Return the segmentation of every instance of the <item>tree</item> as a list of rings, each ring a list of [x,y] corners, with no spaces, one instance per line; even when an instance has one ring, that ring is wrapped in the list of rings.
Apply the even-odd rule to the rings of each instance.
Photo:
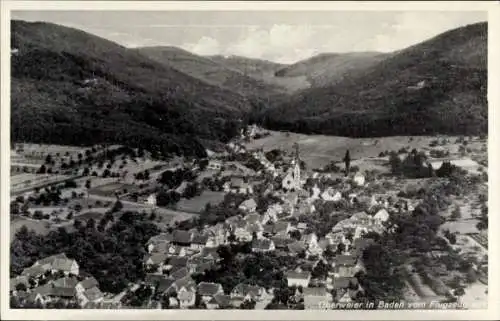
[[[53,158],[52,160],[52,156],[51,154],[47,154],[46,158],[45,159],[45,164],[52,164]]]
[[[73,212],[69,212],[66,218],[68,220],[74,219],[73,218]]]
[[[42,164],[37,172],[37,173],[41,174],[45,174],[46,172],[46,168],[45,164]]]
[[[86,179],[85,187],[86,189],[90,189],[91,187],[91,181],[89,178],[87,181]]]
[[[257,302],[252,299],[248,300],[243,301],[241,305],[240,304],[240,309],[248,309],[252,310],[255,309],[256,303]]]
[[[117,212],[123,209],[123,205],[121,201],[117,200],[113,206],[111,211],[113,212]]]
[[[27,287],[24,283],[21,283],[17,284],[15,288],[16,288],[16,291],[27,291]]]
[[[351,159],[349,150],[346,151],[346,152],[343,160],[345,164],[345,172],[347,176],[350,170],[350,165]]]
[[[461,208],[459,206],[455,207],[455,208],[451,214],[450,218],[453,220],[456,220],[461,218],[462,216],[461,212]]]

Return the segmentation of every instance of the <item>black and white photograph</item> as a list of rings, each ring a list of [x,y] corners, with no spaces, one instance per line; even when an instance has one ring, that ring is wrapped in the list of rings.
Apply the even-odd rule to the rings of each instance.
[[[8,278],[1,287],[10,311],[51,310],[181,310],[194,312],[227,310],[338,311],[361,311],[382,310],[464,311],[489,309],[488,250],[488,104],[488,10],[480,1],[476,10],[321,10],[288,10],[284,1],[280,10],[197,10],[192,4],[189,10],[124,10],[113,4],[114,11],[88,8],[64,10],[44,8],[42,0],[36,9],[9,10],[8,33],[8,79],[9,111],[2,101],[2,124],[10,135],[2,139],[2,153],[8,157],[6,201],[1,211],[7,261],[2,261]]]

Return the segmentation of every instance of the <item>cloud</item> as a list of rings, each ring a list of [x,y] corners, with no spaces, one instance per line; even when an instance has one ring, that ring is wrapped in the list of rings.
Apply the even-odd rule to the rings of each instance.
[[[221,53],[221,47],[218,41],[211,37],[207,36],[203,36],[195,43],[187,43],[181,46],[184,49],[197,54],[202,55],[216,55]]]

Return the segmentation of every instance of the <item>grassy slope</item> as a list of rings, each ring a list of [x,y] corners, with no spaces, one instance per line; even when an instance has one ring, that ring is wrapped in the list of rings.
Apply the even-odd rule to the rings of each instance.
[[[265,123],[271,128],[345,136],[369,136],[412,135],[442,133],[453,134],[476,133],[487,133],[487,100],[486,96],[487,80],[487,23],[479,23],[449,31],[422,43],[397,52],[366,70],[362,76],[347,78],[336,85],[322,88],[312,88],[296,94],[287,102],[266,112],[264,116]],[[425,87],[417,90],[410,88],[421,81],[425,81]]]
[[[305,88],[309,88],[310,84],[305,75],[301,75],[286,77],[277,77],[276,74],[277,71],[287,67],[287,65],[264,60],[237,56],[231,56],[227,57],[221,56],[211,56],[210,59],[226,66],[244,73],[253,78],[266,83],[272,86],[277,86],[284,89],[288,92],[294,92]]]
[[[225,65],[223,61],[217,62],[207,57],[199,56],[182,49],[174,47],[163,47],[145,47],[137,49],[142,54],[154,60],[209,83],[222,87],[249,97],[258,97],[263,99],[275,97],[284,92],[284,89],[278,86],[268,84],[258,79],[245,75],[245,71],[234,68]]]
[[[361,73],[366,69],[383,60],[388,55],[375,52],[355,52],[351,53],[344,53],[340,54],[334,53],[329,53],[321,54],[305,60],[300,61],[277,71],[276,74],[277,77],[294,77],[305,76],[313,87],[321,87],[335,84],[341,81],[346,77],[352,77]]]
[[[29,140],[50,143],[80,144],[95,143],[103,140],[139,144],[157,144],[188,152],[197,139],[218,139],[224,136],[224,118],[237,118],[252,109],[252,104],[237,93],[207,83],[152,60],[136,52],[109,41],[78,30],[48,23],[29,23],[21,21],[12,21],[12,47],[19,49],[19,53],[12,56],[12,115],[12,140]],[[84,79],[97,79],[95,84],[84,84]]]

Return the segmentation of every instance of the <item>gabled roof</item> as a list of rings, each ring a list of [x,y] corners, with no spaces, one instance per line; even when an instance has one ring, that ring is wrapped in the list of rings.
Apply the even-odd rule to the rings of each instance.
[[[221,294],[216,294],[213,298],[217,303],[220,307],[230,307],[231,305],[231,298],[229,295]]]
[[[244,283],[240,283],[233,289],[231,293],[234,295],[240,295],[245,296],[250,295],[251,297],[255,297],[259,296],[261,288],[261,287],[255,285],[251,285]]]
[[[52,282],[56,287],[73,288],[77,287],[76,286],[79,282],[77,278],[75,277],[62,277],[64,278],[60,278]]]
[[[154,244],[167,242],[167,243],[172,241],[173,239],[173,234],[171,233],[162,233],[160,234],[152,237],[148,240],[147,244]]]
[[[84,289],[89,289],[96,286],[99,286],[99,284],[97,280],[93,277],[89,277],[79,283]]]
[[[206,282],[202,282],[198,284],[197,289],[198,293],[203,296],[212,296],[219,292],[220,288],[221,290],[221,285],[218,283]]]
[[[187,301],[189,302],[193,300],[195,296],[195,292],[190,289],[186,289],[186,291],[182,291],[176,295],[179,301]]]
[[[96,287],[94,287],[87,289],[83,294],[89,301],[93,301],[101,298],[104,296],[100,289]]]
[[[163,264],[168,257],[169,256],[165,253],[155,253],[151,255],[146,255],[145,260],[144,262],[146,263],[151,260],[152,264],[157,265]]]
[[[274,232],[276,233],[280,233],[278,232],[284,231],[290,227],[290,222],[282,221],[278,221],[274,223]]]
[[[53,261],[52,265],[52,269],[57,270],[68,272],[70,272],[73,264],[75,263],[75,260],[64,258],[57,258]]]
[[[264,238],[260,238],[262,239],[256,239],[252,241],[252,248],[266,250],[271,248],[273,244],[272,240]]]
[[[186,277],[178,280],[177,280],[172,284],[178,289],[184,288],[189,289],[195,289],[196,287],[196,282],[189,276]]]
[[[285,275],[287,279],[294,279],[309,280],[311,276],[311,273],[306,271],[302,272],[294,271],[287,271]]]
[[[186,244],[190,243],[192,238],[192,234],[187,231],[179,230],[175,230],[173,233],[173,242]]]
[[[76,290],[75,288],[61,287],[53,287],[48,295],[52,296],[69,298],[72,297],[74,297],[76,294]]]
[[[205,245],[209,238],[207,234],[197,233],[195,233],[192,238],[192,239],[191,243],[196,244],[198,244]]]
[[[259,224],[249,224],[246,228],[246,230],[250,233],[263,231],[263,227]]]
[[[151,274],[147,274],[145,279],[145,283],[151,286],[158,286],[158,291],[160,292],[164,292],[174,283],[174,279],[168,277],[164,275]]]
[[[328,292],[327,292],[326,288],[322,287],[308,287],[303,289],[303,293],[304,297],[311,296],[326,296]]]
[[[187,266],[189,259],[188,257],[174,256],[173,256],[168,259],[168,264],[173,266],[176,267],[183,267]]]
[[[336,266],[353,266],[355,265],[357,261],[357,257],[350,255],[339,255],[334,258],[333,261],[334,262]]]
[[[364,211],[362,212],[358,212],[353,214],[350,218],[350,220],[368,220],[372,218],[372,217],[365,212]]]
[[[304,242],[298,241],[295,242],[290,244],[288,244],[288,248],[289,252],[295,253],[299,253],[306,250],[306,246],[305,246]]]
[[[43,275],[46,271],[50,269],[50,267],[43,267],[47,265],[38,265],[30,267],[24,269],[21,274],[23,276],[36,276]]]
[[[65,253],[61,253],[59,254],[53,255],[37,261],[36,263],[41,264],[39,265],[52,264],[54,260],[59,259],[68,259],[68,258]]]
[[[182,268],[177,269],[171,273],[171,277],[176,280],[179,279],[181,279],[185,277],[189,276],[189,271],[184,267]]]
[[[259,214],[255,213],[251,214],[249,214],[244,217],[244,219],[247,223],[248,224],[252,224],[259,223],[261,218],[261,216]]]
[[[333,287],[336,289],[343,289],[350,288],[348,287],[352,284],[357,286],[358,285],[358,281],[356,277],[335,277],[333,280]]]
[[[290,244],[294,242],[294,240],[290,238],[287,238],[279,236],[276,236],[271,238],[271,239],[274,243],[276,248],[285,248]]]

